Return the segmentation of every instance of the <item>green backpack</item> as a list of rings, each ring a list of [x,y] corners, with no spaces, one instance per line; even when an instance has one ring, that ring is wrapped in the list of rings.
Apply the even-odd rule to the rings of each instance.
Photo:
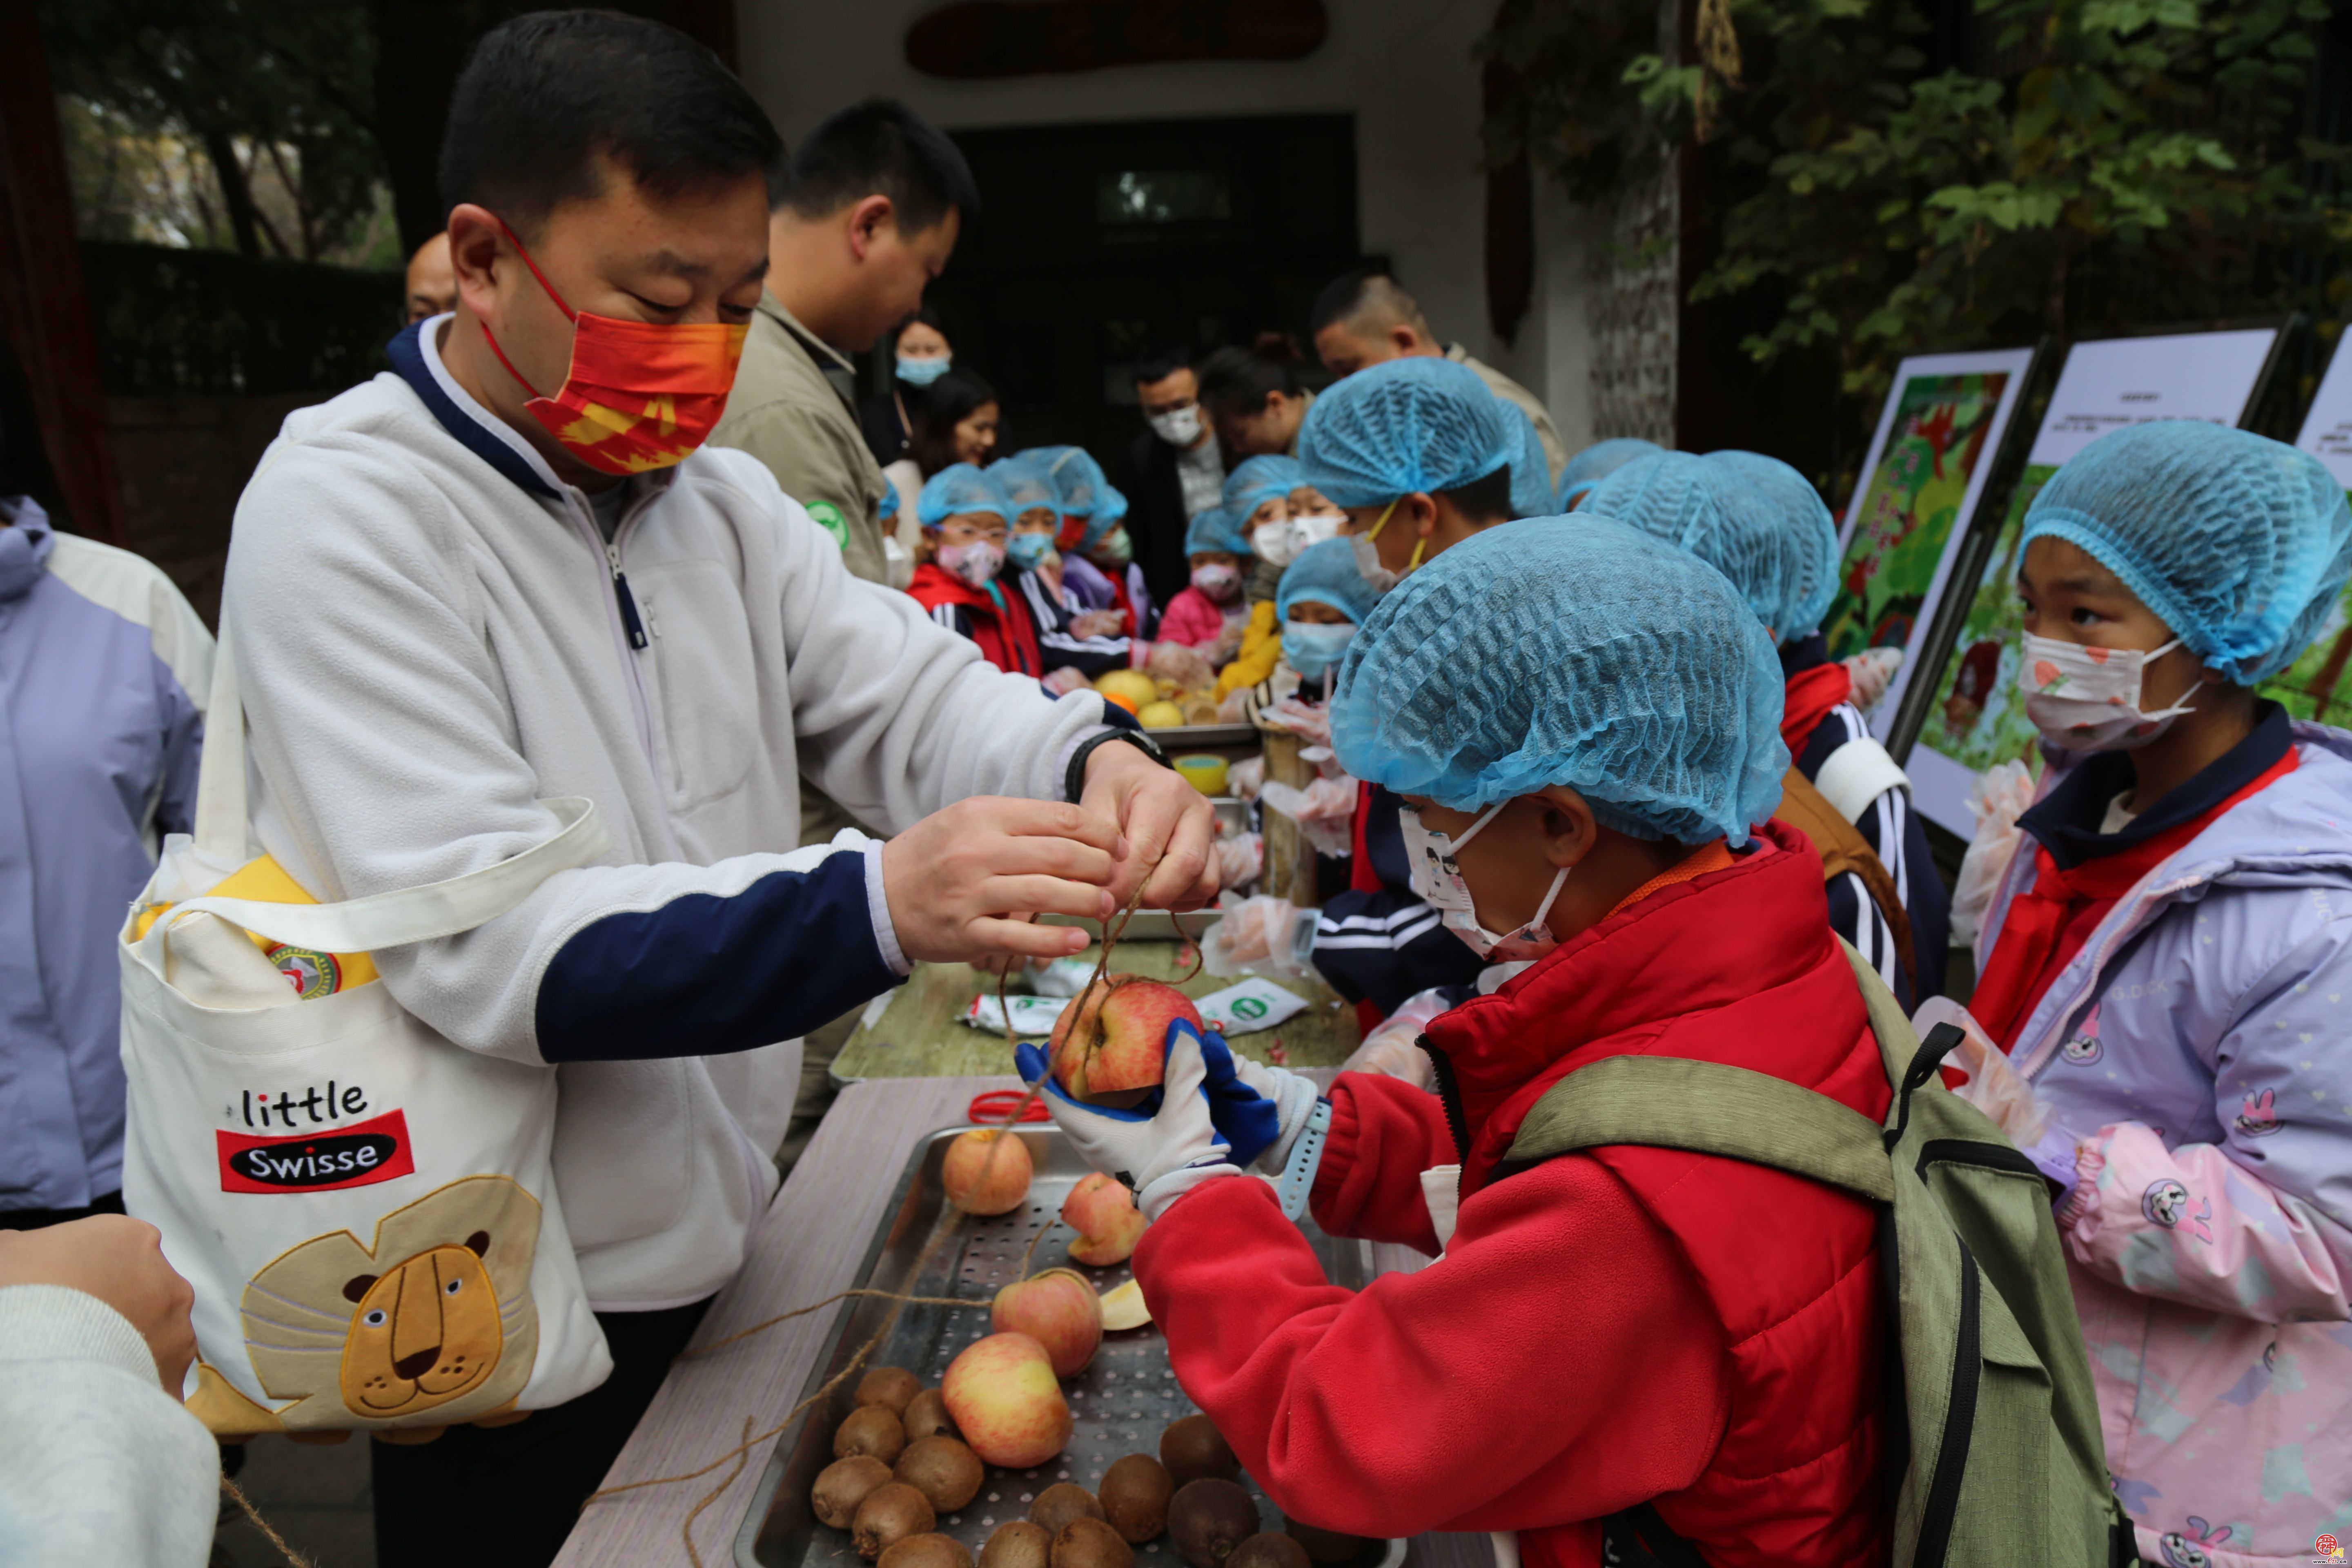
[[[1531,1110],[1506,1159],[1512,1167],[1596,1146],[1639,1144],[1734,1157],[1826,1183],[1882,1205],[1881,1268],[1890,1253],[1902,1395],[1890,1426],[1891,1462],[1904,1460],[1894,1511],[1895,1568],[2122,1568],[2137,1561],[2131,1528],[2109,1485],[2095,1398],[2044,1178],[1985,1115],[1942,1086],[1936,1070],[1962,1037],[1951,1025],[1937,1026],[1924,1045],[1877,974],[1847,946],[1894,1094],[1884,1128],[1833,1100],[1777,1078],[1727,1064],[1654,1057],[1610,1057],[1564,1077]],[[1644,1505],[1604,1522],[1605,1561],[1615,1566],[1699,1564],[1697,1553]]]

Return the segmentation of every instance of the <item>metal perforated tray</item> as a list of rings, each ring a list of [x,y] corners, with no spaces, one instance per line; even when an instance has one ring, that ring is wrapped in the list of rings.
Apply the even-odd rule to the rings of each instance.
[[[908,1306],[870,1365],[902,1365],[934,1388],[961,1348],[990,1332],[990,1303],[998,1289],[1019,1277],[1024,1256],[1042,1226],[1055,1227],[1038,1246],[1031,1268],[1071,1267],[1105,1290],[1132,1277],[1127,1266],[1087,1269],[1066,1255],[1073,1233],[1055,1222],[1062,1201],[1087,1170],[1054,1127],[1019,1128],[1037,1171],[1026,1204],[1009,1215],[964,1220],[923,1260],[945,1206],[939,1173],[946,1147],[962,1129],[945,1129],[917,1144],[875,1237],[857,1285],[907,1295],[969,1299],[971,1307]],[[1160,1331],[1150,1327],[1107,1335],[1091,1365],[1064,1384],[1076,1426],[1063,1454],[1034,1470],[990,1468],[978,1497],[958,1514],[941,1516],[936,1527],[977,1552],[997,1526],[1024,1517],[1036,1492],[1061,1480],[1096,1489],[1110,1463],[1129,1453],[1157,1454],[1160,1436],[1169,1422],[1200,1412],[1177,1384]],[[780,1436],[734,1540],[738,1568],[859,1568],[848,1532],[816,1521],[809,1500],[815,1477],[832,1459],[832,1433],[854,1406],[854,1377]],[[814,1396],[885,1323],[891,1305],[870,1298],[845,1303],[828,1342],[795,1403]],[[1309,1222],[1303,1228],[1333,1283],[1360,1289],[1368,1275],[1362,1246],[1326,1237]],[[1136,1547],[1138,1568],[1184,1568],[1173,1543],[1165,1536]],[[1376,1542],[1350,1568],[1398,1568],[1404,1559],[1405,1542]],[[1283,1516],[1245,1473],[1240,1481],[1258,1504],[1263,1528],[1280,1531]]]

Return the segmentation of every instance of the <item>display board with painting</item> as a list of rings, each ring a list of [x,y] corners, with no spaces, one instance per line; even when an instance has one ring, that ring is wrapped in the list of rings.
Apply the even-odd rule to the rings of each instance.
[[[2347,585],[2311,646],[2285,670],[2263,685],[2263,694],[2281,700],[2294,716],[2352,729],[2352,585]],[[2326,465],[2338,484],[2352,493],[2352,355],[2346,354],[2340,343],[2305,419],[2296,444]]]
[[[2103,434],[2133,424],[2168,419],[2200,419],[2236,426],[2259,400],[2281,332],[2270,327],[2228,331],[2116,339],[2076,344],[2069,354],[1982,566],[1961,588],[1969,594],[1951,656],[1941,669],[1916,743],[1903,762],[1912,780],[1915,804],[1929,819],[1965,837],[1974,832],[1969,800],[1978,776],[1996,763],[2027,756],[2036,737],[2017,683],[2021,611],[2015,583],[2024,516],[2034,497],[2060,466]]]
[[[1901,361],[1863,468],[1841,540],[1840,590],[1822,628],[1832,657],[1842,658],[1875,646],[1903,647],[1906,661],[1869,716],[1874,733],[1883,742],[1890,734],[1913,668],[1920,663],[1955,564],[2029,376],[2034,352],[2031,348],[1910,357]]]

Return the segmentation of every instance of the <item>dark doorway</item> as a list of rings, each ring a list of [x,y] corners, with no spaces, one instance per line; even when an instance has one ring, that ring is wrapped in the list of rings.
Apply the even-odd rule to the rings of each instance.
[[[1304,327],[1314,295],[1328,279],[1359,260],[1356,166],[1351,117],[1283,117],[1064,125],[956,132],[986,201],[985,214],[929,297],[948,321],[958,358],[989,378],[1004,398],[1005,449],[1047,443],[1082,444],[1108,461],[1143,428],[1129,374],[1134,361],[1160,343],[1182,342],[1204,350],[1274,329],[1287,331],[1312,359]]]

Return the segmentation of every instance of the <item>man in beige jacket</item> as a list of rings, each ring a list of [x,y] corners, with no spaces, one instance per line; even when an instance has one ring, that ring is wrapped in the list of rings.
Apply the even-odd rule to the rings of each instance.
[[[863,438],[856,411],[856,367],[852,359],[920,306],[925,287],[947,264],[964,220],[977,212],[980,200],[969,166],[951,141],[923,118],[896,100],[875,99],[840,110],[814,127],[794,154],[770,223],[770,268],[725,414],[710,438],[713,445],[738,447],[762,460],[778,482],[839,545],[848,572],[868,581],[903,588],[914,570],[879,519],[887,482]],[[831,1100],[830,1064],[856,1026],[854,1014],[813,1031],[805,1037],[802,1089],[782,1156],[789,1165]],[[842,827],[865,826],[805,780],[802,796],[802,844],[827,843]]]
[[[1464,364],[1479,376],[1495,395],[1519,408],[1533,425],[1547,458],[1549,483],[1556,487],[1568,456],[1553,420],[1540,400],[1515,380],[1468,354],[1459,344],[1441,343],[1416,301],[1391,279],[1377,272],[1347,273],[1324,289],[1310,318],[1317,351],[1326,369],[1341,378],[1367,366],[1406,356],[1443,357]]]

